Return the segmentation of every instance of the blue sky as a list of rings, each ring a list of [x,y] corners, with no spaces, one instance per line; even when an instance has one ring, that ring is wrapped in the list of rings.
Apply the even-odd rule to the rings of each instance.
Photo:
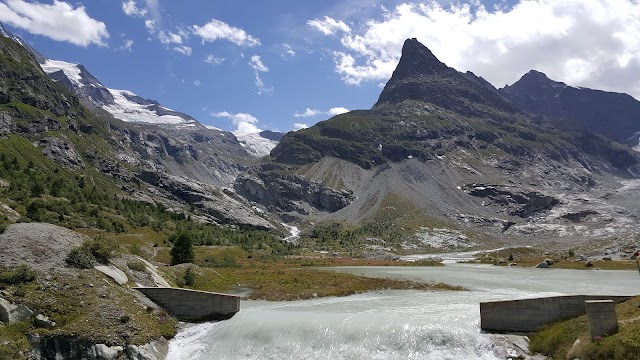
[[[109,88],[130,90],[141,96],[157,100],[165,106],[190,114],[203,123],[230,130],[270,129],[284,131],[310,125],[346,110],[371,108],[397,63],[402,43],[407,37],[417,37],[443,61],[461,71],[471,70],[499,87],[512,83],[530,69],[542,70],[552,78],[572,84],[640,95],[640,43],[639,4],[630,0],[429,1],[335,0],[314,2],[285,0],[262,1],[160,0],[93,0],[84,2],[0,0],[0,21],[47,57],[82,64]]]

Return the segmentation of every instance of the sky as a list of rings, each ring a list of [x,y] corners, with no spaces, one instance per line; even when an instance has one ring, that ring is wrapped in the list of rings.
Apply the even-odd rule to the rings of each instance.
[[[0,22],[48,58],[82,64],[107,87],[128,90],[194,117],[204,124],[243,133],[265,130],[289,131],[306,127],[349,110],[371,108],[398,62],[404,40],[416,37],[442,61],[460,71],[471,71],[499,87],[513,83],[532,68],[544,72],[552,79],[573,85],[627,93],[640,99],[640,5],[637,0],[483,0],[457,1],[336,0],[316,1],[282,0],[259,1],[255,0],[218,1],[204,0],[127,0],[44,1],[0,0]]]

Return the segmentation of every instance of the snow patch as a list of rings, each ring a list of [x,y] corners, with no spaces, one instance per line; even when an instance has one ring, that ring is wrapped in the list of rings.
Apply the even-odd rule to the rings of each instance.
[[[71,63],[63,61],[47,59],[45,63],[41,65],[42,69],[48,74],[50,74],[62,70],[66,76],[75,86],[79,87],[83,87],[84,85],[82,82],[81,70],[78,68],[78,64]]]
[[[107,111],[120,120],[128,122],[137,122],[159,124],[183,124],[191,122],[179,116],[175,115],[159,115],[154,111],[148,109],[148,105],[136,103],[128,99],[125,95],[132,97],[137,95],[130,91],[124,90],[108,89],[114,98],[115,104],[113,105],[104,105],[103,109]],[[170,109],[162,106],[160,107],[168,111],[174,111]]]

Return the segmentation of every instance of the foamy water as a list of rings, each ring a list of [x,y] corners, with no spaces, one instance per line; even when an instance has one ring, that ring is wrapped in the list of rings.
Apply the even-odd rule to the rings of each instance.
[[[581,271],[534,269],[518,269],[487,266],[448,265],[442,268],[416,268],[398,267],[340,268],[332,270],[369,275],[419,280],[440,281],[466,286],[475,290],[459,292],[429,291],[383,291],[338,298],[328,298],[288,302],[242,301],[240,313],[227,321],[197,325],[182,331],[171,341],[168,360],[197,359],[472,359],[506,359],[505,349],[494,345],[486,334],[481,334],[479,322],[479,302],[484,301],[578,293],[601,294],[634,294],[640,286],[640,277],[637,272]]]

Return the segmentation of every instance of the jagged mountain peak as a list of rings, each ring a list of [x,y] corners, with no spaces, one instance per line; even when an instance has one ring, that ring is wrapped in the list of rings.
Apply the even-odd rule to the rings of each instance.
[[[498,112],[512,113],[518,111],[497,93],[495,89],[483,79],[478,77],[471,73],[466,74],[459,72],[443,63],[425,46],[414,38],[406,40],[403,46],[401,58],[391,78],[386,85],[374,107],[374,108],[397,104],[410,100],[430,103],[466,116],[491,116]]]
[[[438,60],[428,48],[422,44],[416,39],[416,38],[406,39],[403,46],[401,58],[392,76],[392,80],[397,81],[401,81],[412,76],[418,76],[428,74],[433,74],[439,72],[444,72],[453,70],[445,64]]]

